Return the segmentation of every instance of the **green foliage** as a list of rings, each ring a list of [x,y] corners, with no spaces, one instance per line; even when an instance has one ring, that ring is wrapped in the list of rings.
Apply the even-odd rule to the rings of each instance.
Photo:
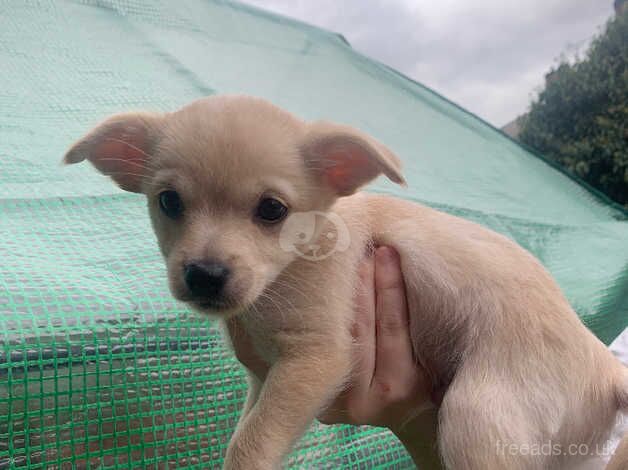
[[[531,107],[524,121],[522,131],[519,137],[522,142],[534,148],[618,202],[628,207],[628,12],[609,21],[604,32],[593,41],[584,59],[572,65],[563,62],[546,76],[545,88]]]

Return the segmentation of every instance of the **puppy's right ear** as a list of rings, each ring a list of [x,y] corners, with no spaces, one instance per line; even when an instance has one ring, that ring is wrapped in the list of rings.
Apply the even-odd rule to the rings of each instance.
[[[163,121],[163,116],[159,114],[147,113],[126,113],[112,116],[100,124],[73,145],[64,156],[64,163],[69,164],[77,163],[87,159],[102,173],[111,177],[122,189],[133,192],[141,192],[143,179],[146,175],[154,143]]]

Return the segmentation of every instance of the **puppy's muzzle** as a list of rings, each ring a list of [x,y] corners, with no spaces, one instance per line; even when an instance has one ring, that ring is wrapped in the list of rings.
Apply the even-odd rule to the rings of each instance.
[[[209,260],[211,261],[196,261],[188,263],[184,267],[184,281],[190,293],[199,300],[211,302],[220,300],[223,294],[224,288],[228,280],[230,273],[230,269],[221,263]]]

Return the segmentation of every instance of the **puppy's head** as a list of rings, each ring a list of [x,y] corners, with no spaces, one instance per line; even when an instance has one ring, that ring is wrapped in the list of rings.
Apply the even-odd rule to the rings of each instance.
[[[276,277],[297,255],[294,250],[286,249],[280,238],[281,229],[292,214],[326,212],[338,197],[349,195],[382,172],[397,183],[403,183],[397,158],[383,146],[355,129],[323,122],[306,123],[262,100],[243,96],[219,96],[199,100],[174,113],[162,114],[134,113],[116,115],[103,122],[75,144],[65,155],[65,163],[75,163],[87,159],[101,172],[110,176],[122,189],[146,194],[152,223],[168,268],[170,286],[174,296],[205,312],[225,315],[240,311],[253,303]]]

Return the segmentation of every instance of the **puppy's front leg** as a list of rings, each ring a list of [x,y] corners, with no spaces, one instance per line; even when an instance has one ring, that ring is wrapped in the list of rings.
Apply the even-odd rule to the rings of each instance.
[[[260,393],[262,385],[260,381],[253,373],[249,371],[248,374],[248,389],[247,396],[238,421],[235,432],[237,433],[240,428],[242,427],[246,417],[256,403]]]
[[[257,402],[239,424],[230,443],[224,465],[226,470],[270,470],[280,468],[283,457],[290,451],[291,446],[300,436],[326,403],[339,389],[349,372],[349,355],[346,351],[335,350],[327,345],[319,345],[315,348],[300,348],[293,354],[283,355],[273,364],[263,385]]]

